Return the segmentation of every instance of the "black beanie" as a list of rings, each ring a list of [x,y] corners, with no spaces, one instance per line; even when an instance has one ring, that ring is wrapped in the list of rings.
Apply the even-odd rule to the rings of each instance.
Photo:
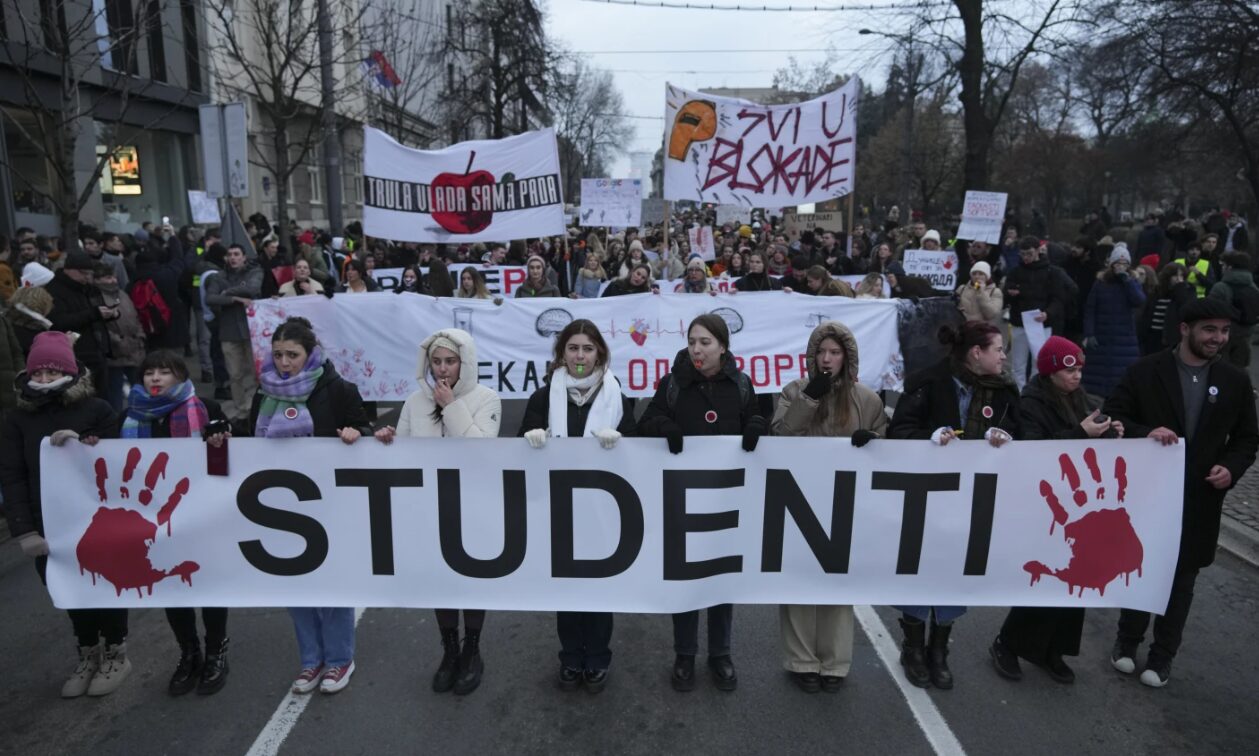
[[[1237,320],[1239,316],[1234,307],[1226,301],[1213,297],[1207,297],[1194,300],[1184,306],[1181,312],[1181,322],[1191,324],[1201,320]]]

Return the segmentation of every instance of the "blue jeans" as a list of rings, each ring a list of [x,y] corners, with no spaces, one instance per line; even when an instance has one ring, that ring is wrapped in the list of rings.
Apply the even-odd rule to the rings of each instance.
[[[936,624],[949,624],[967,612],[967,607],[947,606],[897,606],[896,608],[902,611],[906,618],[910,618],[925,622],[931,618],[933,612]]]
[[[348,664],[353,660],[355,637],[354,608],[289,608],[296,634],[302,668],[317,668],[321,666],[340,666]]]

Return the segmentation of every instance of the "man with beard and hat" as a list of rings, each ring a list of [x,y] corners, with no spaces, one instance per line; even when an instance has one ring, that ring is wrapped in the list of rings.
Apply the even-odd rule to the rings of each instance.
[[[1177,347],[1150,355],[1133,364],[1105,404],[1103,413],[1124,424],[1126,438],[1149,437],[1166,446],[1183,441],[1186,445],[1181,541],[1167,609],[1153,621],[1153,640],[1139,681],[1150,687],[1163,687],[1169,680],[1172,662],[1180,647],[1198,572],[1214,561],[1225,495],[1255,461],[1259,440],[1254,394],[1249,373],[1220,358],[1237,315],[1230,303],[1214,298],[1193,300],[1182,309],[1181,340]],[[1136,655],[1150,621],[1150,613],[1125,609],[1120,612],[1117,637],[1110,660],[1115,669],[1126,675],[1136,671]]]

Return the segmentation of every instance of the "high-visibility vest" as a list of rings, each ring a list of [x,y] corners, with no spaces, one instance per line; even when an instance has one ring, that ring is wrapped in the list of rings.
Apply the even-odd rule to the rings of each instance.
[[[1207,295],[1207,288],[1206,283],[1200,282],[1205,280],[1209,275],[1210,271],[1210,264],[1206,259],[1200,257],[1196,263],[1191,265],[1187,262],[1187,258],[1178,259],[1173,262],[1184,266],[1190,270],[1195,270],[1200,274],[1200,278],[1194,279],[1187,276],[1188,280],[1196,289],[1198,298],[1205,298]]]

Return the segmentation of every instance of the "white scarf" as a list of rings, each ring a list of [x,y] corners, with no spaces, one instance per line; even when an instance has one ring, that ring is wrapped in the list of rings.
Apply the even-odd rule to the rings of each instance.
[[[616,429],[622,420],[623,408],[619,382],[610,370],[600,370],[589,376],[579,379],[571,377],[565,367],[559,367],[552,372],[549,397],[549,430],[552,437],[568,437],[568,406],[570,389],[577,391],[588,388],[592,391],[597,391],[591,401],[586,393],[583,400],[575,403],[582,407],[589,399],[591,406],[586,421],[583,436],[592,437],[597,430]],[[600,387],[594,388],[596,381],[601,381]]]

